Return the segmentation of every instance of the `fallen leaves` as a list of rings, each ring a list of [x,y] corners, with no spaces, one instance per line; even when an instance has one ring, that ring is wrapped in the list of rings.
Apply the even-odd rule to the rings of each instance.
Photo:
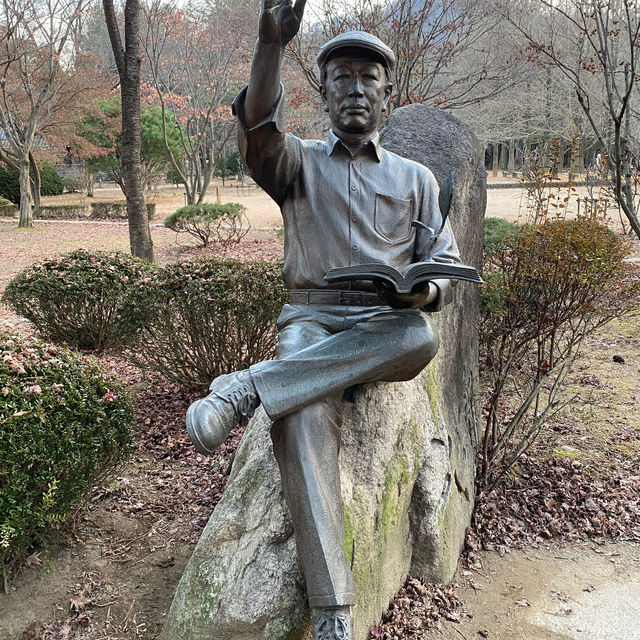
[[[78,613],[84,611],[88,605],[92,603],[92,599],[88,598],[80,596],[81,597],[71,598],[70,601],[70,611]]]
[[[161,520],[181,542],[195,543],[222,494],[228,478],[227,471],[242,433],[242,429],[236,429],[211,458],[197,453],[187,436],[184,419],[189,404],[199,396],[167,381],[156,373],[144,374],[119,355],[111,353],[100,356],[100,363],[118,378],[125,381],[134,392],[133,397],[136,413],[136,423],[141,427],[135,453],[126,471],[116,484],[98,489],[93,496],[94,507],[117,511],[125,515],[156,522]],[[137,543],[123,539],[105,546],[103,552],[115,562],[128,562],[137,552]]]
[[[34,552],[28,556],[25,560],[25,566],[42,566],[42,561],[40,557],[42,551],[37,551],[39,552]]]
[[[439,626],[441,619],[454,622],[460,622],[458,611],[462,603],[456,594],[453,586],[446,587],[441,585],[426,584],[423,580],[409,576],[404,585],[395,597],[384,614],[380,625],[373,628],[370,633],[370,638],[374,640],[404,640],[408,638],[419,640],[426,637],[428,630]]]
[[[528,544],[536,544],[553,537],[574,540],[609,538],[628,540],[640,540],[636,524],[640,519],[640,476],[637,470],[620,463],[604,478],[596,476],[591,470],[585,469],[580,461],[554,457],[544,460],[525,455],[521,461],[516,475],[489,493],[478,497],[472,527],[467,536],[467,550],[472,551],[484,549],[502,552]]]

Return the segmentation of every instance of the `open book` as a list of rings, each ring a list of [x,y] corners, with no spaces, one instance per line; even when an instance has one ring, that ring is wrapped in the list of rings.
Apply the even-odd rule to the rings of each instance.
[[[483,282],[476,269],[470,266],[454,263],[441,263],[429,261],[414,263],[400,271],[393,267],[382,263],[372,263],[333,268],[325,276],[325,280],[331,283],[340,281],[361,280],[381,280],[391,285],[397,293],[410,293],[414,285],[436,279],[453,279],[470,281],[479,284]]]

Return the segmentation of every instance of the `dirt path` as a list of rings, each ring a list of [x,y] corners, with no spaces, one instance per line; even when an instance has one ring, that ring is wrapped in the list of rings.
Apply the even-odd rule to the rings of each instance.
[[[5,640],[63,640],[67,638],[113,640],[156,637],[160,630],[177,584],[193,549],[193,544],[181,541],[176,531],[160,519],[130,516],[102,509],[82,515],[73,537],[53,546],[50,553],[43,553],[32,566],[23,570],[11,587],[8,595],[0,594],[0,639]]]
[[[463,570],[459,576],[460,587],[456,592],[465,604],[460,623],[447,622],[429,633],[428,640],[444,639],[451,640],[488,638],[494,640],[640,640],[640,544],[625,543],[596,545],[592,543],[577,546],[555,545],[501,555],[487,552],[481,554],[482,567],[475,571]]]

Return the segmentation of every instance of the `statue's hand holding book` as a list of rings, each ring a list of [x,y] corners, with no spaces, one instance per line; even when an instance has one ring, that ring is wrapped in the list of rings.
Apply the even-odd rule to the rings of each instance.
[[[433,261],[426,261],[412,264],[400,270],[384,263],[370,263],[333,268],[325,276],[325,280],[330,283],[355,280],[357,281],[364,280],[381,281],[390,286],[399,294],[409,294],[416,285],[439,279],[462,280],[482,284],[482,280],[476,269],[470,266],[456,263],[441,263]]]

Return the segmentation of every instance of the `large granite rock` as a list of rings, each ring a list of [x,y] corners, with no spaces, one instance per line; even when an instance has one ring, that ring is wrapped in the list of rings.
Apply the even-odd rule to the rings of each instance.
[[[364,640],[409,571],[437,582],[447,582],[453,574],[473,507],[475,441],[478,421],[475,399],[477,380],[477,294],[471,284],[457,288],[455,302],[445,311],[431,317],[439,329],[441,346],[437,357],[421,375],[409,382],[358,387],[343,404],[342,489],[346,523],[345,548],[352,561],[358,599],[356,610],[356,640]],[[268,418],[260,411],[249,425],[240,445],[225,494],[216,508],[182,577],[163,634],[163,640],[307,640],[310,636],[310,618],[306,608],[304,579],[297,560],[291,522],[281,493],[279,473],[271,449]],[[396,111],[389,119],[383,138],[384,147],[428,165],[441,183],[454,168],[457,173],[450,218],[465,262],[479,266],[485,196],[480,146],[467,127],[448,114],[416,104]]]
[[[470,521],[474,500],[475,456],[480,418],[476,401],[478,393],[478,338],[477,334],[478,292],[476,287],[461,283],[456,289],[454,303],[431,317],[440,334],[440,347],[436,361],[438,369],[436,386],[439,392],[439,406],[447,432],[447,450],[450,462],[450,473],[435,503],[433,497],[436,490],[428,467],[423,468],[415,487],[410,514],[414,539],[411,572],[435,582],[446,582],[452,577],[464,539],[464,532]],[[481,269],[487,173],[483,164],[483,148],[471,130],[459,120],[446,112],[423,105],[409,105],[393,112],[387,122],[382,135],[382,144],[386,149],[426,165],[441,185],[452,171],[456,172],[449,218],[460,250],[462,262]]]

